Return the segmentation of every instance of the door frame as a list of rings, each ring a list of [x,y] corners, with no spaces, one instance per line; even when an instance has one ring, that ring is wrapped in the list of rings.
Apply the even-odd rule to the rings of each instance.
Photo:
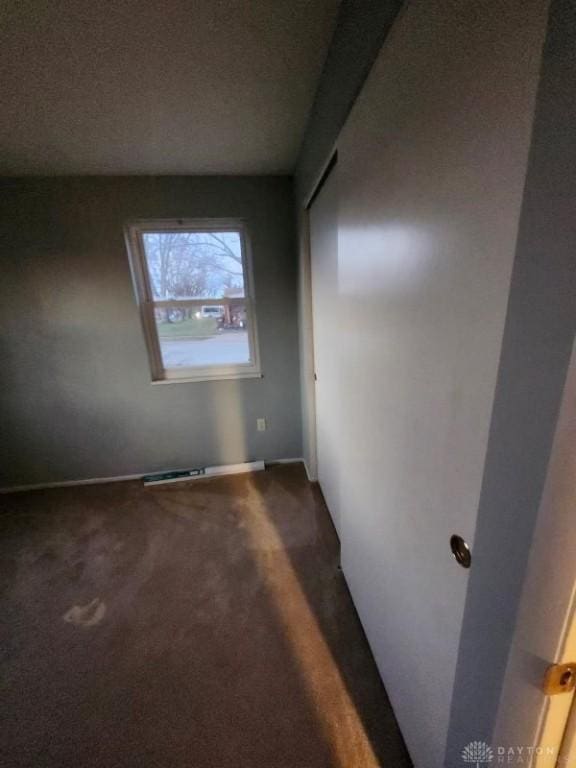
[[[337,161],[338,153],[337,146],[334,144],[325,163],[311,186],[309,194],[304,196],[304,202],[299,206],[297,226],[299,241],[299,303],[301,366],[300,383],[302,406],[303,459],[308,478],[312,482],[318,482],[316,423],[316,408],[315,373],[311,262],[310,219],[310,207]]]
[[[571,711],[576,705],[574,692],[546,696],[542,687],[546,670],[550,665],[576,662],[576,456],[576,343],[574,343],[568,369],[533,540],[526,575],[495,726],[493,742],[497,749],[529,747],[534,750],[530,768],[554,768],[566,765],[558,760]]]

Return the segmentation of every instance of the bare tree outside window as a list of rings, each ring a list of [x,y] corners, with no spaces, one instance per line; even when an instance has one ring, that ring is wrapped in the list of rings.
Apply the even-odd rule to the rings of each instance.
[[[138,222],[127,227],[127,239],[138,298],[155,380],[225,378],[238,376],[259,375],[253,302],[246,230],[243,224],[211,222],[211,226],[204,227],[201,222],[162,222]]]

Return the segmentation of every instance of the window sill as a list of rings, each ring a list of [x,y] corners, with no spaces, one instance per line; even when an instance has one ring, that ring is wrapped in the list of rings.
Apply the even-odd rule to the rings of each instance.
[[[201,382],[211,382],[235,380],[250,379],[256,378],[261,379],[264,377],[262,372],[249,372],[245,373],[231,373],[219,375],[215,374],[207,374],[194,377],[171,378],[154,380],[150,382],[153,386],[161,385],[186,384]]]

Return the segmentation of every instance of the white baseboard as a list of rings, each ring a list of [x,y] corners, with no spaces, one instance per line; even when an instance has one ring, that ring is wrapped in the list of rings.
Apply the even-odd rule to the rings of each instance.
[[[11,486],[0,488],[0,495],[21,492],[81,486],[102,484],[135,480],[141,480],[145,475],[153,473],[140,473],[136,474],[115,476],[73,480],[33,484],[25,485]],[[288,458],[284,459],[276,459],[265,463],[266,465],[273,464],[289,464],[303,462],[306,469],[307,477],[309,475],[306,464],[302,458]]]
[[[313,476],[306,461],[303,458],[303,462],[305,469],[308,481],[311,482],[318,482],[318,478],[315,476]]]
[[[6,494],[20,492],[39,490],[60,488],[89,485],[103,484],[141,479],[145,475],[141,474],[133,474],[131,475],[126,475],[96,478],[54,482],[15,486],[11,486],[0,488],[0,494]]]

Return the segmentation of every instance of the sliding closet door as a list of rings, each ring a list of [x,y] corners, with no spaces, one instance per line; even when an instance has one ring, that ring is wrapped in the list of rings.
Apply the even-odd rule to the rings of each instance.
[[[469,574],[483,567],[474,552],[474,538],[526,171],[541,48],[546,19],[546,3],[486,0],[475,15],[469,3],[416,0],[406,4],[362,89],[338,141],[338,277],[340,334],[332,342],[342,360],[339,377],[341,454],[340,504],[346,511],[342,534],[342,568],[416,768],[443,767]],[[462,568],[451,555],[451,535],[463,536],[472,549],[472,571]],[[479,625],[477,633],[501,631]],[[487,705],[478,690],[479,710]],[[465,715],[472,727],[474,708]]]
[[[334,166],[315,199],[309,211],[310,227],[315,373],[317,452],[318,479],[336,528],[340,534],[339,478],[340,470],[338,455],[339,444],[338,427],[340,418],[338,388],[338,353],[342,328],[339,317],[338,301],[338,208],[337,171]]]

